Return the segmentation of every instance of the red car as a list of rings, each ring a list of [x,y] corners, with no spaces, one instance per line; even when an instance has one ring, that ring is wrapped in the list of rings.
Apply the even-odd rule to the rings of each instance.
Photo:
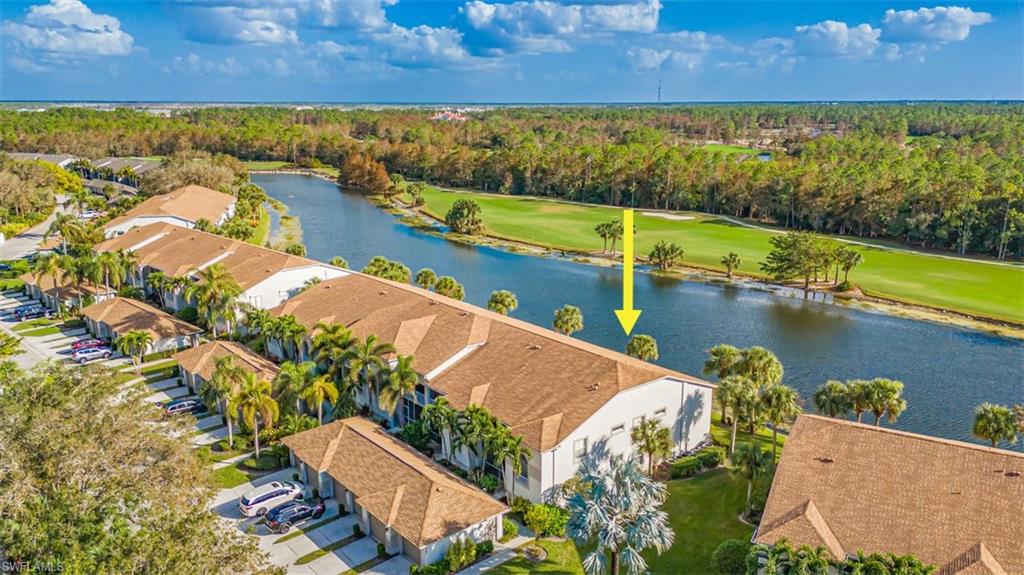
[[[85,349],[89,348],[105,346],[107,342],[103,340],[94,338],[90,338],[76,341],[77,342],[72,343],[71,348],[72,351],[77,351],[81,349]]]

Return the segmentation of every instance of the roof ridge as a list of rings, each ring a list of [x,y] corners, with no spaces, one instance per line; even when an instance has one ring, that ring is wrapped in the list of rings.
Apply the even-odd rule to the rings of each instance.
[[[1007,575],[1006,571],[990,552],[983,542],[979,542],[969,547],[942,566],[936,573],[936,575],[955,575],[962,572],[969,567],[976,564],[980,564],[986,567],[989,572],[993,575]]]
[[[862,429],[864,430],[904,436],[909,438],[958,447],[971,449],[983,452],[1016,457],[1024,459],[1024,453],[1001,449],[968,442],[960,441],[879,426],[843,419],[814,414],[802,413],[799,417]]]

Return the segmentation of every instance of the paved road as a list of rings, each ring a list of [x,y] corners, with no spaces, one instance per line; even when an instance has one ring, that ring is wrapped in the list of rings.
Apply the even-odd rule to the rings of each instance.
[[[0,260],[5,260],[16,259],[32,252],[38,244],[43,241],[43,236],[46,232],[58,213],[64,211],[62,207],[58,207],[52,214],[41,223],[17,236],[6,240],[0,247]],[[63,199],[58,197],[58,206],[63,205]]]

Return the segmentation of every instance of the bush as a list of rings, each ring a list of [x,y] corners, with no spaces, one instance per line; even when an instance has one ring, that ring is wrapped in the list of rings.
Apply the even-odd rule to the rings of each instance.
[[[493,493],[497,490],[498,486],[498,479],[491,475],[485,475],[479,479],[479,483],[480,487],[487,493]]]
[[[477,554],[477,546],[472,540],[466,537],[458,537],[452,541],[445,555],[445,559],[450,572],[456,572],[475,561]]]
[[[524,497],[516,496],[511,503],[510,508],[512,512],[520,515],[525,518],[530,509],[533,505],[531,501]]]
[[[416,420],[405,425],[402,429],[400,435],[403,440],[415,449],[421,452],[427,451],[430,440],[430,434],[426,427],[425,421],[421,420]]]
[[[386,546],[382,543],[377,543],[376,548],[377,556],[381,557],[387,555]]]
[[[724,447],[716,446],[710,446],[697,453],[696,456],[701,462],[704,468],[712,468],[723,464],[726,456],[726,450]]]
[[[278,469],[281,467],[279,458],[273,454],[269,453],[262,453],[258,458],[252,457],[244,460],[243,464],[246,468],[259,471],[269,471]]]
[[[502,529],[503,533],[502,542],[509,541],[517,536],[518,536],[518,524],[510,519],[503,517],[502,520]]]
[[[843,292],[851,290],[854,286],[848,281],[844,281],[834,287],[834,291]]]
[[[223,452],[236,450],[243,451],[248,450],[252,444],[250,437],[243,434],[235,434],[233,438],[234,443],[234,447],[228,446],[228,439],[223,439],[214,444],[214,450]]]
[[[746,558],[751,546],[748,542],[736,539],[729,539],[720,543],[711,556],[711,567],[718,573],[725,575],[743,575],[746,571]]]
[[[410,574],[417,575],[447,575],[451,572],[448,561],[445,558],[435,563],[421,567],[415,564],[410,565]]]
[[[486,540],[481,542],[476,545],[476,557],[479,558],[485,555],[492,553],[494,549],[494,542],[490,540]]]
[[[180,310],[176,313],[176,317],[186,322],[195,324],[194,323],[198,321],[199,317],[198,310],[194,307],[185,307]]]
[[[352,529],[353,535],[357,537],[362,537],[363,533],[361,526],[357,523],[353,524]]]
[[[549,536],[564,536],[566,524],[568,520],[568,513],[564,510],[556,506],[545,504],[538,504],[532,506],[525,516],[525,520],[528,527],[534,532],[536,537]]]
[[[694,476],[702,470],[703,466],[702,461],[696,456],[688,456],[683,457],[671,464],[670,474],[673,479],[686,478]]]

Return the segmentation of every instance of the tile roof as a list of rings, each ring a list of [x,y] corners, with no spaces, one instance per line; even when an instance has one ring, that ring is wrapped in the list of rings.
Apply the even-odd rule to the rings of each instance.
[[[116,225],[141,217],[173,216],[191,222],[205,219],[216,224],[236,200],[234,196],[197,185],[188,185],[164,194],[153,196],[121,215],[109,221],[104,227],[108,229]]]
[[[283,438],[282,442],[314,472],[324,471],[353,493],[357,503],[415,545],[421,547],[508,510],[504,505],[427,458],[367,419],[351,417]]]
[[[88,282],[84,282],[80,287],[75,285],[70,281],[60,277],[55,280],[52,276],[48,275],[41,276],[37,278],[32,272],[27,272],[18,277],[26,284],[37,286],[43,293],[56,296],[60,299],[67,298],[77,298],[81,292],[87,295],[96,295],[104,293],[105,288],[102,286],[95,286]]]
[[[755,540],[769,544],[785,538],[795,544],[824,545],[838,558],[859,552],[890,552],[915,555],[925,563],[936,565],[942,575],[1024,573],[1024,479],[1024,454],[811,415],[800,416],[786,442]]]
[[[323,264],[316,261],[213,234],[164,223],[154,223],[132,229],[122,235],[107,240],[93,247],[98,252],[115,252],[122,249],[135,251],[138,265],[149,267],[175,277],[184,275],[215,260],[227,269],[243,290],[250,288],[282,270]]]
[[[94,321],[107,324],[115,333],[120,335],[135,330],[141,330],[150,333],[154,341],[175,337],[202,333],[200,328],[183,321],[155,307],[131,298],[115,297],[87,306],[82,312],[84,316]]]
[[[702,385],[712,384],[604,348],[406,284],[401,284],[353,272],[348,276],[325,281],[270,310],[271,315],[292,315],[310,330],[318,321],[345,325],[361,338],[371,333],[395,345],[401,355],[414,355],[413,368],[428,379],[431,388],[445,394],[454,407],[463,409],[470,404],[480,404],[523,437],[527,446],[544,451],[553,447],[621,391],[667,376]]]
[[[180,351],[174,355],[181,368],[191,373],[200,375],[203,379],[208,381],[212,378],[215,367],[215,360],[224,356],[233,356],[238,366],[249,372],[254,373],[262,379],[270,381],[278,374],[279,367],[269,360],[257,354],[245,346],[236,342],[215,340],[198,346]]]

